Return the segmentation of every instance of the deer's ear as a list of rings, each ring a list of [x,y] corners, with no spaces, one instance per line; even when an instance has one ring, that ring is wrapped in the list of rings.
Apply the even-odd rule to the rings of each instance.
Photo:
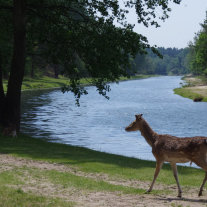
[[[143,114],[138,114],[140,115],[135,115],[136,120],[140,120]]]

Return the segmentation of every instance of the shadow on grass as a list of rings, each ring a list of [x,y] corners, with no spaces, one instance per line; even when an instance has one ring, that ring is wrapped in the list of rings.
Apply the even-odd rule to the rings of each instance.
[[[130,158],[128,157],[100,152],[81,147],[77,147],[63,144],[47,142],[49,141],[30,137],[26,135],[20,135],[16,138],[6,137],[0,135],[0,153],[13,154],[18,156],[27,157],[34,159],[45,160],[52,161],[65,164],[74,164],[74,165],[93,162],[96,163],[103,163],[110,164],[118,166],[125,168],[139,169],[140,168],[151,168],[155,169],[155,162],[151,161],[147,161],[134,158]],[[200,171],[197,169],[179,166],[178,165],[178,170],[183,174],[191,174]],[[163,165],[163,169],[171,171],[171,167],[167,164]]]
[[[200,203],[207,204],[207,200],[205,199],[201,199],[197,198],[199,199],[191,198],[193,199],[189,198],[183,198],[185,197],[181,198],[157,198],[157,200],[168,201],[168,202],[177,201],[186,201],[194,203]]]

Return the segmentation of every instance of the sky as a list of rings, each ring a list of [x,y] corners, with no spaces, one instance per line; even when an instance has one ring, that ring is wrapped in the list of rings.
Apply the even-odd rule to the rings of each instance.
[[[171,47],[182,48],[187,47],[189,42],[192,41],[195,35],[201,28],[200,23],[202,23],[206,17],[207,5],[207,0],[182,0],[181,4],[179,5],[171,3],[170,6],[172,10],[169,15],[170,16],[165,22],[161,22],[161,27],[157,28],[151,26],[147,28],[140,24],[136,23],[136,15],[134,10],[130,11],[128,18],[128,22],[135,24],[134,31],[143,35],[147,37],[150,44],[152,45],[156,45],[159,47],[166,47],[164,48]]]

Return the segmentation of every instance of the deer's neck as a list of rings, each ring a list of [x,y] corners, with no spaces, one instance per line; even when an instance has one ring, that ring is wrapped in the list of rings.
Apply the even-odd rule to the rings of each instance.
[[[141,134],[146,140],[151,147],[152,147],[156,140],[156,134],[151,128],[148,123],[144,120],[143,121],[141,128],[140,127]]]

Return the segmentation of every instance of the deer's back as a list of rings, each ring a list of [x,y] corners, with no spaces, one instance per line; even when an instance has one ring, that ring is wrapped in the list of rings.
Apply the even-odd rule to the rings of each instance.
[[[161,157],[166,161],[171,161],[183,163],[185,162],[192,161],[193,156],[194,157],[199,156],[204,153],[207,154],[207,137],[193,137],[179,138],[174,136],[168,135],[158,135],[158,136],[152,150],[155,157]]]

